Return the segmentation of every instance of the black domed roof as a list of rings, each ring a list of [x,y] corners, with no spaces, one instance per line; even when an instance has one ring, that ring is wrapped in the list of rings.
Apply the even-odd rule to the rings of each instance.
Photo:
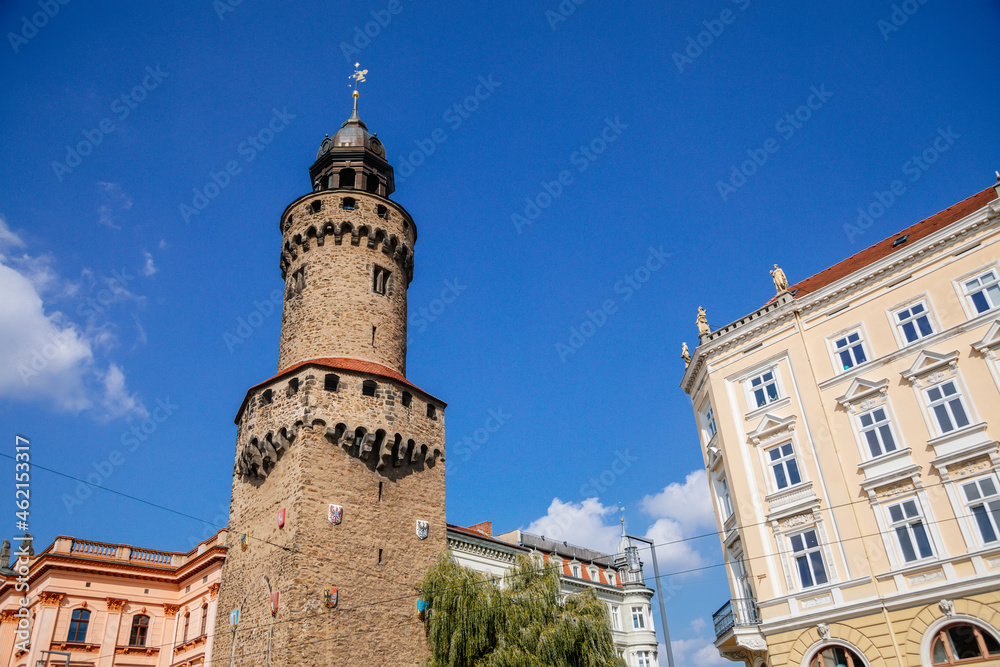
[[[331,139],[328,135],[322,143],[317,155],[317,159],[332,149],[343,148],[361,148],[370,150],[381,157],[385,158],[384,147],[376,136],[368,132],[366,124],[360,118],[357,111],[357,98],[355,98],[354,107],[352,114]]]

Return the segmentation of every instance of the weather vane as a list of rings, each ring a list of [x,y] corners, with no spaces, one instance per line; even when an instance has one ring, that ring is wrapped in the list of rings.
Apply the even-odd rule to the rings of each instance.
[[[349,84],[353,89],[353,96],[358,97],[357,84],[366,81],[367,69],[363,70],[357,69],[361,66],[357,61],[355,64],[355,71],[349,78],[354,80],[354,84]]]

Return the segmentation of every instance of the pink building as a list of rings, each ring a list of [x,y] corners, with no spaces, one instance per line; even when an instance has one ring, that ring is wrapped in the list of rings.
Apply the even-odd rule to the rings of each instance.
[[[222,530],[187,553],[155,551],[123,545],[87,541],[59,535],[50,546],[30,559],[27,594],[16,589],[20,575],[4,566],[0,583],[0,664],[15,667],[35,667],[39,661],[46,665],[65,665],[65,657],[44,653],[50,651],[71,653],[70,666],[77,667],[147,666],[152,667],[190,667],[210,664],[213,644],[213,634],[221,569],[226,553],[226,530]],[[21,599],[26,594],[31,621],[30,638],[26,651],[17,634]]]

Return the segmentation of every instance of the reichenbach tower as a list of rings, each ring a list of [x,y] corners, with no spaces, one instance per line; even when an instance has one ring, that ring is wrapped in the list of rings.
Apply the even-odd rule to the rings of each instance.
[[[293,201],[281,215],[280,270],[286,284],[277,375],[249,389],[236,418],[238,432],[229,526],[232,538],[222,577],[213,659],[215,665],[417,665],[429,654],[418,613],[416,584],[446,546],[444,451],[444,403],[406,380],[407,288],[413,276],[416,227],[408,212],[388,198],[394,191],[393,173],[382,144],[358,116],[356,91],[353,113],[332,138],[325,137],[310,171],[312,192]],[[240,612],[233,631],[230,611]]]

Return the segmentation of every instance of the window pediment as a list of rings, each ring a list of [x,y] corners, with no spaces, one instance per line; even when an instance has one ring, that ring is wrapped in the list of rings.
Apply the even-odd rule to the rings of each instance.
[[[915,387],[922,387],[925,383],[934,384],[954,375],[957,371],[959,354],[957,350],[951,353],[941,354],[926,350],[922,350],[917,356],[911,367],[900,374]]]
[[[988,359],[998,359],[998,349],[1000,349],[1000,318],[992,323],[984,337],[979,341],[972,344],[972,347]]]
[[[764,415],[756,428],[748,434],[748,441],[754,445],[760,445],[782,437],[790,436],[795,427],[796,415],[784,418],[769,413]]]
[[[844,395],[835,399],[851,413],[855,413],[858,409],[865,410],[871,409],[885,400],[888,390],[889,380],[873,381],[858,377],[853,380]]]

